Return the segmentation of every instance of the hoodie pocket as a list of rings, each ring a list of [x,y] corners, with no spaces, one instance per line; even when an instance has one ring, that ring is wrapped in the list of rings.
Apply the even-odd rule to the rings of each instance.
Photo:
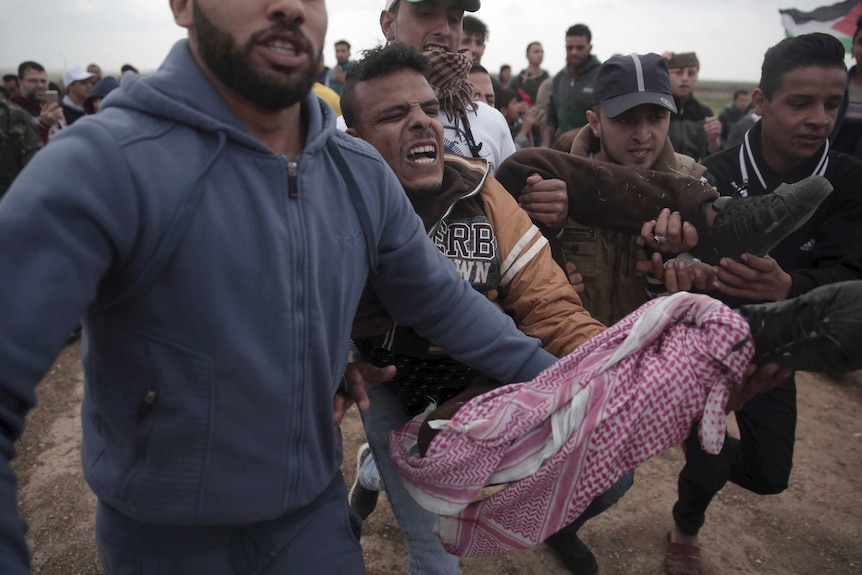
[[[97,479],[94,489],[102,496],[106,487],[112,493],[109,498],[130,514],[149,521],[193,520],[198,512],[201,482],[206,469],[213,425],[215,396],[212,361],[208,357],[173,342],[146,335],[125,333],[121,340],[99,354],[97,379],[91,399],[100,422],[99,439],[106,453],[95,462],[91,475]]]
[[[123,475],[124,479],[118,493],[119,497],[124,500],[128,499],[129,492],[136,476],[142,467],[145,461],[146,452],[155,418],[154,414],[155,404],[158,397],[158,389],[150,388],[144,395],[140,404],[136,420],[136,426],[137,432],[134,441],[131,456],[131,462],[127,470]]]

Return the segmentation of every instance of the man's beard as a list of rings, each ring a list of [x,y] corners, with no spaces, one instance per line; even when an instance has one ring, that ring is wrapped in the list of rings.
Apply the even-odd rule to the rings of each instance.
[[[212,72],[228,89],[266,110],[275,111],[286,109],[299,102],[307,95],[317,78],[317,71],[322,61],[322,53],[313,54],[314,47],[297,26],[279,20],[268,30],[255,34],[244,48],[238,48],[232,37],[213,23],[195,1],[193,5],[193,17],[198,48],[201,57]],[[307,69],[294,70],[289,68],[275,67],[276,71],[284,73],[281,77],[269,78],[255,69],[250,54],[255,42],[255,37],[272,31],[273,28],[288,31],[303,39],[308,54],[312,56]]]

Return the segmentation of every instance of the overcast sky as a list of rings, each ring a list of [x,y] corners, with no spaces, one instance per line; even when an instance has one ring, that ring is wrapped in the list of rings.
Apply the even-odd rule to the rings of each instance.
[[[778,8],[813,9],[839,0],[484,0],[482,8],[476,15],[489,26],[490,36],[483,64],[494,73],[505,62],[516,72],[525,66],[524,49],[531,40],[542,41],[545,49],[544,67],[555,73],[564,65],[565,30],[573,23],[586,23],[593,32],[593,52],[602,60],[616,53],[678,51],[696,51],[701,61],[701,79],[757,81],[764,50],[784,37]],[[186,33],[174,24],[167,0],[0,0],[0,69],[13,71],[22,60],[37,60],[52,72],[71,64],[99,63],[106,71],[115,72],[127,61],[145,72],[156,69],[173,43]],[[352,44],[354,55],[382,41],[378,20],[384,0],[328,0],[329,28],[324,52],[327,63],[335,62],[333,42],[344,37]]]

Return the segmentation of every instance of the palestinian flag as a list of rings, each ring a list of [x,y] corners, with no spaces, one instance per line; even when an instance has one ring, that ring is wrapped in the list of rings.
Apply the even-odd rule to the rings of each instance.
[[[821,32],[831,34],[841,40],[845,48],[849,52],[858,17],[862,14],[862,0],[847,0],[828,6],[823,6],[808,12],[792,9],[779,10],[784,28],[787,36],[791,37],[814,32]]]

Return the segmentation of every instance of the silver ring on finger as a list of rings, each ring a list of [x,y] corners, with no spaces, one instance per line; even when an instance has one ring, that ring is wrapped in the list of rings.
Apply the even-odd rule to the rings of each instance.
[[[653,235],[655,242],[659,244],[665,243],[669,240],[666,236],[658,235]]]

